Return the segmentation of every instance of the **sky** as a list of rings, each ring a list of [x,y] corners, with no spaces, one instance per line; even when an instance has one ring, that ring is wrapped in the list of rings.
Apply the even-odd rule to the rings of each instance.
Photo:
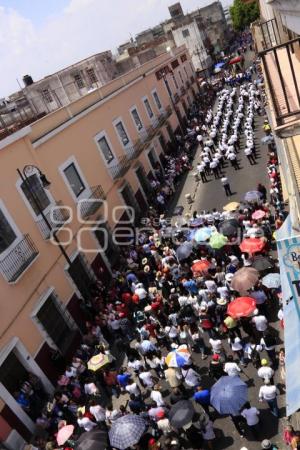
[[[22,75],[30,74],[35,81],[95,53],[110,49],[114,52],[118,45],[123,43],[142,30],[157,24],[169,17],[168,6],[177,0],[6,0],[0,0],[0,60],[1,68],[0,99],[20,89],[17,80],[22,85]],[[210,3],[214,0],[180,0],[185,13]],[[221,0],[224,5],[230,4],[230,0]]]

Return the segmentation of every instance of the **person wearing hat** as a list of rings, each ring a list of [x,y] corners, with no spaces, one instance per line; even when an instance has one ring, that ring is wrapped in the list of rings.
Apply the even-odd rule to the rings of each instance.
[[[209,365],[209,376],[210,376],[216,380],[217,380],[223,376],[225,375],[224,370],[223,364],[220,359],[220,355],[218,354],[213,354],[212,357],[212,359]]]
[[[155,417],[157,421],[156,423],[157,427],[164,435],[168,435],[172,430],[169,420],[165,415],[165,414],[164,410],[160,410],[156,415]]]
[[[272,444],[270,440],[266,439],[264,439],[261,443],[261,448],[264,450],[276,450],[279,448],[276,445]]]
[[[261,366],[258,370],[257,373],[258,377],[263,379],[264,380],[269,380],[273,385],[274,383],[274,377],[273,379],[274,374],[274,370],[268,365],[269,363],[267,359],[263,358],[261,361]]]

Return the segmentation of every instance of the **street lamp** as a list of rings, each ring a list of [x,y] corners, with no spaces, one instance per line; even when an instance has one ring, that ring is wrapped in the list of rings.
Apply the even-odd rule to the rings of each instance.
[[[51,184],[44,173],[37,167],[33,165],[25,165],[22,171],[18,168],[17,171],[28,190],[30,196],[36,207],[38,211],[41,215],[48,228],[50,232],[57,244],[63,256],[69,265],[70,267],[72,264],[72,262],[56,234],[56,230],[53,230],[52,226],[48,219],[44,213],[38,198],[35,194],[30,183],[29,176],[38,171],[39,178],[43,187],[47,190]]]
[[[183,136],[184,136],[184,131],[181,117],[180,116],[177,108],[173,98],[172,92],[171,90],[167,79],[167,75],[165,71],[162,72],[162,77],[164,81],[168,94],[172,104],[174,110],[178,120],[180,129]]]

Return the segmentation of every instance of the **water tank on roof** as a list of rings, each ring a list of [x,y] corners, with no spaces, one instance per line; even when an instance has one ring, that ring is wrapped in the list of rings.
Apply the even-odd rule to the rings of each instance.
[[[34,83],[32,77],[29,75],[25,75],[24,77],[23,75],[23,80],[25,87],[32,85]]]

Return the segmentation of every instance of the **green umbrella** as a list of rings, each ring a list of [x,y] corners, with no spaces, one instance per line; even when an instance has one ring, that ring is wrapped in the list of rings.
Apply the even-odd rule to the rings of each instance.
[[[217,232],[212,234],[210,239],[209,242],[210,246],[214,249],[219,249],[226,245],[228,241],[227,237],[220,233]]]

